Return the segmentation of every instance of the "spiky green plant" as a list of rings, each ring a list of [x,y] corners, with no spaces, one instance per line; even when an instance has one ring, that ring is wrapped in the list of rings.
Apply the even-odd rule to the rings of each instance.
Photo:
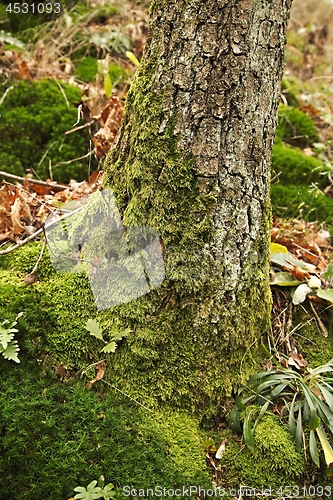
[[[247,405],[257,405],[258,411],[247,411],[244,416],[243,427],[244,440],[250,451],[254,451],[254,440],[253,435],[257,424],[262,415],[276,402],[284,403],[283,412],[287,414],[289,429],[295,440],[296,448],[300,449],[307,439],[311,458],[319,468],[320,464],[317,442],[317,436],[324,454],[326,463],[329,468],[333,465],[333,450],[327,437],[326,431],[333,437],[333,378],[331,374],[333,370],[333,358],[325,364],[314,369],[307,368],[303,374],[288,368],[280,367],[269,371],[256,373],[249,379],[246,385],[240,389],[236,398],[236,405],[231,414],[229,423],[232,429],[239,432],[241,428],[241,412],[246,409]],[[253,426],[251,421],[254,415],[260,413]],[[251,393],[246,398],[241,397],[246,392]]]

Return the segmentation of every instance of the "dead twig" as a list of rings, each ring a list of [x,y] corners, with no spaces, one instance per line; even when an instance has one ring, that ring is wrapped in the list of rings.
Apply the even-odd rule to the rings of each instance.
[[[89,128],[92,125],[97,122],[99,118],[94,119],[84,124],[71,129],[65,132],[64,135],[68,135],[77,131],[81,130],[85,128]]]
[[[325,326],[319,316],[311,300],[309,300],[310,306],[312,311],[315,316],[318,326],[321,331],[321,332],[324,337],[328,337],[328,332]]]
[[[44,230],[44,228],[42,227],[34,233],[29,236],[25,239],[20,241],[14,245],[4,250],[0,251],[0,255],[4,255],[9,253],[13,251],[27,243],[35,238],[41,234]]]
[[[45,225],[38,230],[34,233],[30,235],[25,239],[18,242],[14,245],[4,250],[0,251],[0,255],[4,255],[9,253],[24,245],[30,241],[34,239],[42,233],[47,229],[53,226],[63,220],[69,217],[75,213],[85,208],[85,204],[72,211],[60,217],[46,225]]]
[[[0,106],[2,105],[4,100],[9,92],[11,90],[15,87],[14,86],[10,86],[12,87],[7,88],[2,97],[0,100]]]
[[[36,179],[31,179],[24,177],[17,176],[13,174],[10,174],[6,172],[2,171],[0,171],[0,176],[13,179],[22,182],[27,181],[34,184],[45,186],[52,188],[54,188],[59,191],[62,190],[69,189],[71,190],[74,189],[69,186],[45,181],[41,181]]]
[[[46,244],[46,240],[44,238],[42,248],[39,256],[33,269],[30,274],[31,275],[33,275],[37,269],[39,262],[40,262],[44,252]]]
[[[88,153],[80,157],[76,158],[73,159],[68,161],[59,162],[52,168],[55,168],[60,165],[68,165],[76,161],[78,161],[89,157],[94,154],[94,151],[89,151]]]

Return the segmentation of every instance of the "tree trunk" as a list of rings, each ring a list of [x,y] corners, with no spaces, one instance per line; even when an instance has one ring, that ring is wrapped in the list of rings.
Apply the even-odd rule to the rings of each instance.
[[[147,295],[108,312],[109,321],[119,327],[131,327],[132,334],[113,359],[113,376],[132,396],[151,403],[164,401],[174,406],[209,412],[223,396],[227,395],[254,370],[258,351],[256,340],[269,329],[271,302],[269,284],[269,244],[271,215],[269,198],[271,153],[277,118],[286,31],[292,0],[153,0],[151,7],[151,25],[145,53],[127,97],[124,120],[118,139],[106,162],[106,185],[112,188],[125,226],[152,226],[160,234],[163,245],[166,278],[161,286]]]

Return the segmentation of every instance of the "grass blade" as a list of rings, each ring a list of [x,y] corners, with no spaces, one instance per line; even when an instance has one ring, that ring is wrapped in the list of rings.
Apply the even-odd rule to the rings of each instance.
[[[244,435],[244,439],[246,444],[248,448],[252,454],[254,453],[255,445],[253,433],[251,428],[250,415],[247,415],[244,421],[243,431]]]
[[[318,398],[317,397],[318,401],[317,402],[319,409],[318,413],[321,418],[330,430],[330,431],[333,435],[333,415],[331,411],[327,405],[322,401]]]
[[[330,391],[325,388],[323,384],[317,383],[319,384],[317,384],[330,410],[333,410],[333,396],[330,392]],[[333,417],[333,412],[332,414],[332,419]]]
[[[263,405],[257,418],[254,424],[253,429],[253,433],[255,429],[260,420],[267,410],[269,406],[271,403],[271,401],[266,401],[264,405]]]
[[[235,406],[232,411],[229,418],[229,425],[232,430],[237,433],[241,435],[242,431],[240,420],[239,409]]]
[[[265,372],[260,372],[253,375],[248,379],[247,385],[251,385],[255,382],[260,379],[276,373],[276,370],[271,370],[273,371]]]
[[[331,372],[333,371],[333,357],[332,359],[328,361],[325,365],[320,366],[317,368],[313,369],[310,373],[310,377],[317,375],[322,373]]]
[[[288,384],[286,383],[281,383],[273,389],[270,395],[271,398],[275,398],[276,397],[286,388]]]
[[[320,464],[318,451],[316,439],[315,435],[314,430],[310,430],[309,444],[310,454],[313,461],[316,465],[318,467],[320,467]]]
[[[318,428],[317,427],[316,431],[321,443],[322,448],[324,452],[325,459],[327,466],[331,466],[329,465],[333,463],[333,450],[328,440],[325,432],[324,431],[322,426]]]
[[[300,405],[298,412],[298,416],[296,428],[296,434],[295,438],[296,440],[296,449],[298,450],[301,448],[302,444],[302,435],[303,431],[302,426],[302,420],[301,407]]]
[[[321,421],[319,416],[317,414],[316,410],[311,410],[310,414],[310,418],[309,425],[310,431],[314,431],[319,425]]]
[[[235,399],[235,403],[238,409],[241,410],[245,409],[246,407],[244,403],[242,401],[239,395],[237,394],[236,398]]]
[[[297,394],[295,394],[292,401],[290,405],[289,411],[289,415],[288,419],[289,429],[291,433],[295,438],[296,436],[296,421],[294,415],[294,410],[295,402]]]

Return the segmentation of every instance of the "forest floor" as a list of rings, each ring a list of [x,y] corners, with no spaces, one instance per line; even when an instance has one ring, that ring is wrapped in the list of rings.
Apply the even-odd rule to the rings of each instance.
[[[65,133],[72,136],[83,131],[89,136],[89,149],[82,151],[82,157],[89,165],[89,173],[84,180],[62,180],[51,167],[48,178],[39,178],[35,170],[20,175],[3,168],[0,175],[3,180],[0,190],[0,259],[30,241],[40,238],[43,225],[50,213],[70,202],[75,202],[100,189],[103,181],[103,161],[115,138],[121,122],[125,98],[144,48],[148,26],[148,2],[114,1],[111,5],[95,0],[88,2],[79,2],[75,9],[49,23],[27,31],[14,28],[1,5],[0,14],[0,73],[3,89],[0,105],[5,105],[16,83],[54,79],[61,90],[63,84],[74,85],[81,93],[82,99],[76,110],[77,117]],[[209,476],[202,472],[201,457],[191,471],[190,454],[195,455],[195,434],[200,435],[200,430],[187,431],[194,423],[184,417],[170,416],[153,419],[133,400],[129,403],[124,395],[112,394],[104,405],[90,393],[81,394],[77,382],[65,365],[52,367],[56,380],[68,383],[73,399],[81,409],[66,406],[66,390],[58,387],[41,401],[26,387],[17,388],[19,396],[13,400],[13,387],[23,375],[17,371],[18,378],[1,365],[1,376],[7,379],[4,392],[11,404],[4,404],[4,420],[11,430],[3,439],[2,445],[13,462],[21,463],[17,474],[3,461],[6,476],[0,489],[11,492],[11,498],[41,498],[49,488],[49,499],[66,499],[76,485],[98,478],[100,449],[114,450],[114,457],[105,459],[111,473],[136,484],[147,484],[147,472],[136,464],[141,462],[151,471],[152,481],[159,484],[158,470],[165,468],[161,476],[171,488],[173,482],[197,477],[204,483]],[[324,356],[332,349],[333,319],[331,308],[333,303],[332,226],[326,222],[326,215],[321,218],[303,218],[307,208],[298,201],[291,212],[287,202],[273,211],[271,278],[273,299],[271,336],[262,339],[262,347],[270,359],[265,368],[291,369],[303,376],[308,376],[309,370],[325,364]],[[316,141],[298,148],[305,157],[318,159],[326,167],[325,204],[332,215],[333,120],[333,16],[327,16],[328,6],[323,2],[295,0],[288,32],[282,101],[286,105],[293,96],[297,101],[297,108],[311,119],[318,134]],[[221,458],[226,444],[222,432],[227,426],[224,414],[215,424],[214,430],[200,438],[213,483],[216,487],[231,479],[217,454],[220,447]],[[30,425],[20,430],[21,419],[36,421],[36,411],[40,417],[38,425],[47,428],[45,443],[53,443],[57,452],[46,456],[50,464],[39,476],[38,467],[28,473],[20,458],[20,447],[24,450],[34,438],[39,442],[32,458],[25,450],[27,459],[35,463],[48,452],[44,450],[43,439]],[[315,498],[333,498],[321,489],[333,483],[327,476],[323,481],[324,468],[322,463],[320,479],[310,465],[303,479],[302,488],[315,482]],[[322,346],[323,356],[309,354],[309,346],[301,340],[304,324],[312,326],[315,332],[310,342]],[[26,271],[23,278],[26,286],[34,285],[42,253]],[[328,471],[333,460],[332,436],[326,446],[328,455],[324,454]],[[60,474],[59,463],[64,460],[63,475],[72,467],[72,474],[61,480],[52,473],[52,467]],[[94,445],[91,449],[83,443],[94,426]],[[103,379],[103,366],[99,365],[96,377],[90,377],[91,385]],[[170,449],[152,458],[156,451],[154,440]],[[1,333],[15,327],[11,317],[9,322],[3,321]],[[57,421],[56,410],[62,414],[64,424],[54,431]],[[115,439],[107,433],[107,426],[112,426],[120,437]],[[89,474],[82,473],[87,461],[87,456],[91,456]],[[100,483],[106,499],[113,492]],[[273,413],[282,418],[281,407],[277,403]],[[183,441],[188,443],[188,452],[179,453]],[[74,467],[67,450],[77,457]],[[296,134],[286,139],[286,144],[293,144]],[[105,417],[106,409],[113,405],[116,409]],[[82,490],[82,498],[97,498]],[[311,492],[303,489],[304,497],[313,497]],[[16,359],[18,351],[14,350],[9,358]],[[172,436],[174,428],[181,429],[176,437]],[[38,381],[40,392],[47,389]],[[309,185],[306,190],[312,190],[319,186]],[[29,367],[29,362],[23,360],[22,366]],[[75,164],[77,158],[72,158],[67,162]],[[133,457],[127,450],[133,445]],[[171,452],[174,461],[167,461]],[[125,434],[126,440],[119,439]]]

